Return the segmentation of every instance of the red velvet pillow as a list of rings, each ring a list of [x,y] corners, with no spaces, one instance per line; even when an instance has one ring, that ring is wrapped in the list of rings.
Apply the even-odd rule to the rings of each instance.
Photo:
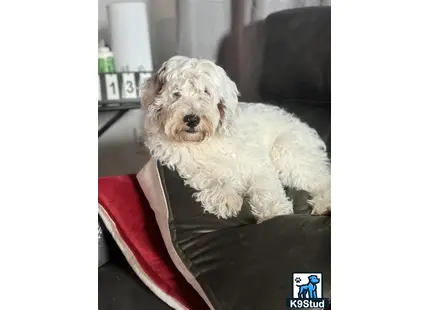
[[[145,285],[167,304],[174,309],[197,309],[202,310],[209,309],[203,300],[175,267],[166,249],[153,212],[142,192],[140,187],[134,175],[99,178],[98,187],[99,212],[100,216],[132,268]]]

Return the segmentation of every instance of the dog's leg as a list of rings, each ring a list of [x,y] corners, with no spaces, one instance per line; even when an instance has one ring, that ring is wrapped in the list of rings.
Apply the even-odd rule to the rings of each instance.
[[[299,291],[298,298],[306,298],[306,289],[305,285],[301,285],[300,287],[299,285]]]
[[[324,143],[315,131],[304,124],[297,124],[297,131],[287,132],[279,136],[272,147],[270,155],[273,163],[278,170],[281,181],[284,186],[293,187],[297,189],[306,191],[313,197],[309,202],[313,207],[312,214],[322,214],[331,210],[330,179],[330,171],[329,162]]]
[[[287,197],[275,170],[269,168],[263,172],[266,174],[254,176],[254,177],[250,182],[251,184],[248,191],[248,195],[249,202],[252,212],[257,219],[258,223],[279,215],[293,214],[293,205],[291,200]]]
[[[311,286],[309,286],[309,298],[315,298],[314,295],[314,288]]]
[[[312,293],[312,298],[317,298],[316,288],[313,288]]]
[[[235,216],[240,212],[243,203],[243,199],[241,195],[232,187],[227,184],[222,185],[224,186],[217,186],[215,185],[207,187],[193,194],[193,196],[197,201],[201,203],[205,211],[215,215],[219,218],[227,218]]]
[[[308,294],[308,290],[306,285],[302,285],[304,286],[300,287],[299,296],[299,298],[307,298]]]

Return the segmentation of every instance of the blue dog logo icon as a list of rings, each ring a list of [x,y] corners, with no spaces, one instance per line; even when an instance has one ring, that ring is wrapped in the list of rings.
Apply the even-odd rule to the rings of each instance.
[[[311,275],[309,276],[308,277],[308,283],[299,285],[300,284],[296,284],[298,288],[299,286],[298,298],[304,298],[302,299],[310,298],[308,299],[314,298],[318,298],[317,289],[317,284],[321,282],[317,275]],[[300,282],[300,279],[297,279],[296,282]]]
[[[329,298],[323,298],[323,274],[316,272],[309,272],[305,273],[301,272],[302,273],[292,273],[292,288],[293,290],[292,295],[286,297],[286,309],[323,309],[329,307]]]

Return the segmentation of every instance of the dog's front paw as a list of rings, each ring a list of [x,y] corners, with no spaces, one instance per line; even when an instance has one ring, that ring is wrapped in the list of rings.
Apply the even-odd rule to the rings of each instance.
[[[224,219],[236,216],[238,215],[242,207],[243,203],[243,199],[238,193],[234,192],[229,192],[231,193],[224,193],[226,194],[222,197],[221,202],[217,208],[215,208],[216,210],[215,215],[219,218],[224,218]]]
[[[232,217],[237,216],[240,211],[242,207],[243,202],[243,198],[237,193],[233,191],[226,192],[222,192],[217,195],[212,196],[208,203],[204,203],[204,199],[202,200],[202,204],[205,211],[215,215],[219,218],[223,218],[226,219]]]
[[[311,213],[311,215],[331,215],[331,207],[328,207],[324,208],[314,208]]]
[[[330,199],[324,196],[317,196],[308,201],[313,208],[311,215],[330,215],[331,213],[331,203]]]

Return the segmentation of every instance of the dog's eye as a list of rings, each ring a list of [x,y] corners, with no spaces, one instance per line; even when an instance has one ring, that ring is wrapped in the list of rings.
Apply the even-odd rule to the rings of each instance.
[[[181,93],[177,91],[178,92],[174,92],[173,95],[173,96],[177,98],[181,97]]]
[[[209,96],[210,96],[210,94],[208,90],[206,88],[204,92]]]

